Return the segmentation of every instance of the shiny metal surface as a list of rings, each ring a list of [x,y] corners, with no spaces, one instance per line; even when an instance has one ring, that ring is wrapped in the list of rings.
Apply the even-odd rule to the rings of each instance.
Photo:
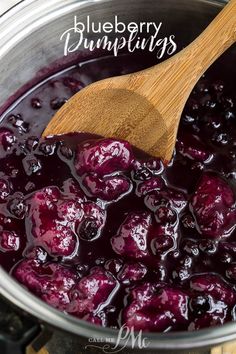
[[[18,0],[3,0],[5,1],[1,1],[0,4],[0,15],[7,11],[8,10],[13,6],[17,4],[20,1]]]
[[[180,42],[179,49],[180,49],[194,39],[207,25],[220,9],[225,2],[213,0],[104,0],[90,0],[86,1],[72,0],[25,0],[0,18],[0,106],[17,90],[28,81],[34,77],[36,72],[49,65],[63,55],[63,45],[59,38],[62,33],[71,26],[71,21],[75,13],[82,22],[88,13],[94,20],[101,19],[105,22],[118,14],[126,21],[156,20],[164,23],[166,32],[175,33]],[[13,303],[42,321],[78,336],[80,342],[88,343],[88,338],[112,338],[116,341],[117,331],[107,328],[101,328],[62,313],[50,307],[35,297],[17,283],[0,266],[0,292]],[[212,328],[195,332],[186,332],[159,334],[144,334],[150,342],[149,348],[143,352],[147,353],[156,353],[165,350],[169,353],[178,350],[182,353],[188,349],[212,346],[227,341],[236,339],[236,324],[232,323],[216,328]],[[126,344],[126,348],[131,347],[131,340]],[[129,353],[134,351],[127,349]]]

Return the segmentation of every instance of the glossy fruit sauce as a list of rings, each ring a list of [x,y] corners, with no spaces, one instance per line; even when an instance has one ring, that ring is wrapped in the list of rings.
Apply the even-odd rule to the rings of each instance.
[[[50,118],[70,97],[88,83],[108,76],[117,75],[143,68],[148,63],[125,56],[117,59],[107,58],[84,63],[50,77],[25,95],[6,113],[1,124],[0,139],[0,263],[8,271],[26,288],[47,303],[64,312],[99,325],[118,328],[124,323],[137,330],[161,332],[175,330],[193,330],[222,324],[235,319],[236,289],[236,208],[235,204],[236,188],[236,95],[232,80],[221,72],[212,70],[199,81],[191,95],[182,116],[174,158],[166,168],[160,161],[132,148],[128,142],[100,138],[86,134],[74,134],[43,140],[40,136]]]

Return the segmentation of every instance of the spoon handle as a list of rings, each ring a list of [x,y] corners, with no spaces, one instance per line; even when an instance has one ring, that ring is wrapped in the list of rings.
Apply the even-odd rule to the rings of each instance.
[[[196,76],[196,80],[200,77],[213,62],[227,49],[236,41],[236,0],[231,0],[225,7],[203,32],[190,46],[185,49],[189,64],[191,62],[191,70],[195,72]]]

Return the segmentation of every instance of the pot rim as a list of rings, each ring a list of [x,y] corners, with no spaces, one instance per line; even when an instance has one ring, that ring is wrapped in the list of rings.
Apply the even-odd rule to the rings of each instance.
[[[15,305],[43,322],[57,328],[85,338],[108,338],[114,341],[111,343],[116,343],[118,330],[102,327],[63,313],[48,305],[32,294],[12,277],[0,266],[0,293]],[[37,26],[41,26],[46,22],[47,18],[42,20],[42,13],[39,9],[41,6],[43,13],[47,10],[46,14],[51,16],[51,19],[57,17],[59,12],[63,11],[65,14],[65,7],[70,10],[74,7],[78,7],[78,0],[67,0],[67,5],[64,4],[64,0],[31,0],[22,0],[0,17],[0,58],[8,52],[14,45],[21,35],[21,39]],[[159,349],[189,349],[213,346],[220,344],[227,341],[231,341],[236,339],[236,323],[231,322],[222,326],[209,328],[191,332],[184,331],[180,332],[160,333],[143,333],[143,338],[145,337],[150,344],[146,350]],[[138,348],[136,344],[134,346],[130,337],[129,340],[121,340],[119,345],[129,348]],[[108,2],[113,0],[80,0],[80,6],[101,2]],[[228,1],[210,0],[200,0],[198,1],[209,3],[215,6],[221,6]],[[32,8],[38,16],[36,21],[29,14]],[[17,23],[24,23],[23,30],[19,32],[17,28]],[[23,21],[23,16],[27,14],[26,21]],[[17,32],[19,36],[14,36]]]

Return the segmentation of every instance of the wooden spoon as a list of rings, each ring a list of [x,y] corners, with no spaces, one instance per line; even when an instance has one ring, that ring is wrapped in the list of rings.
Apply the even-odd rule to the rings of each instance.
[[[55,115],[49,123],[43,134],[45,136],[78,131],[94,133],[107,137],[113,137],[127,140],[135,146],[154,156],[161,158],[165,161],[169,161],[172,156],[181,114],[185,104],[195,84],[210,65],[231,45],[236,41],[236,0],[232,0],[220,13],[200,36],[187,47],[177,54],[160,64],[139,72],[118,77],[109,78],[92,84],[83,89],[72,97]]]

